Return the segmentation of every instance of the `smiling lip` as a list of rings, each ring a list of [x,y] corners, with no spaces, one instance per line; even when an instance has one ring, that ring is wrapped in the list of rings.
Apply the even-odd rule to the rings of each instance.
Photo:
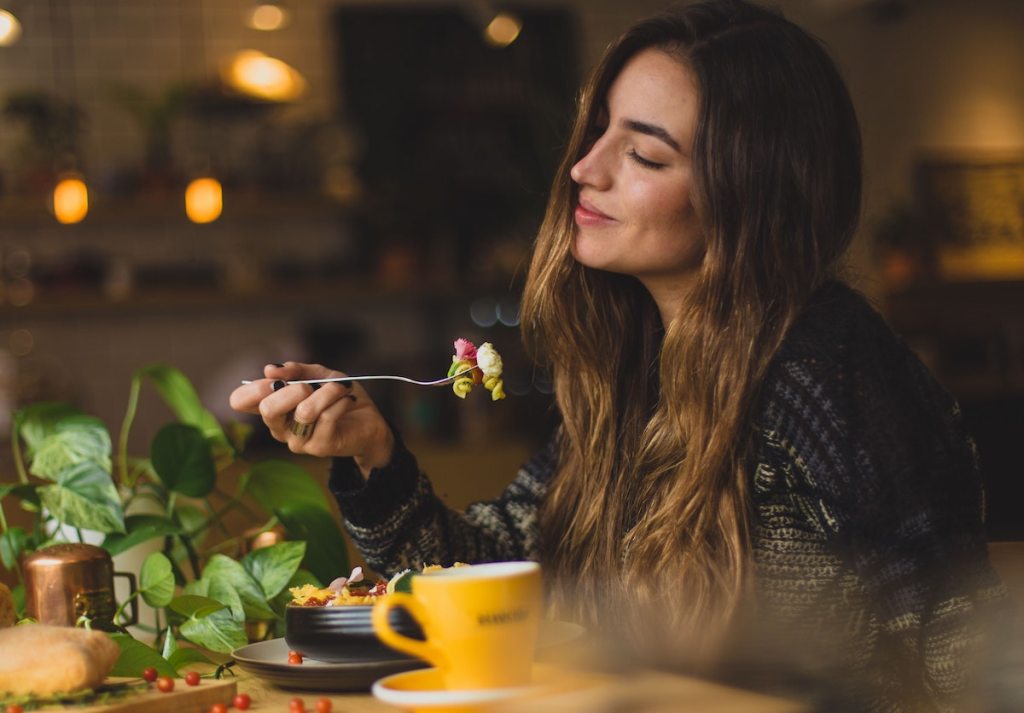
[[[575,222],[582,227],[592,227],[603,226],[615,222],[613,218],[605,214],[598,210],[592,205],[581,199],[576,206],[574,213]]]

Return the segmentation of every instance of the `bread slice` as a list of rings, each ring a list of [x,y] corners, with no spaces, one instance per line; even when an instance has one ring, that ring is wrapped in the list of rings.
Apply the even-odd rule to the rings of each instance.
[[[104,633],[78,628],[33,624],[24,624],[0,630],[0,692],[11,696],[32,695],[51,695],[98,687],[111,671],[120,653],[118,645]]]

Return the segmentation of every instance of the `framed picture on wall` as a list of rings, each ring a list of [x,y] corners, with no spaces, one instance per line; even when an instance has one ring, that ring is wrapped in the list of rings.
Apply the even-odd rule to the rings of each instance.
[[[938,265],[942,275],[948,279],[961,280],[1024,279],[1024,148],[1013,151],[991,152],[973,151],[921,153],[915,165],[915,188],[920,210],[927,229],[937,245]]]

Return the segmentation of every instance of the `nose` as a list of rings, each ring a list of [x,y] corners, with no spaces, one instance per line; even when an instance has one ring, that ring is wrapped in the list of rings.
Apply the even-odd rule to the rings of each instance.
[[[573,181],[580,185],[586,185],[602,191],[610,186],[610,175],[602,160],[602,141],[600,139],[594,143],[583,157],[573,165],[569,172]]]

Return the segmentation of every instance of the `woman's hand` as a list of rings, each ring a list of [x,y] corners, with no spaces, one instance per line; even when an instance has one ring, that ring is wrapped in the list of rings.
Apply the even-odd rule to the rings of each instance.
[[[373,468],[386,466],[390,461],[394,444],[394,437],[387,423],[359,383],[326,383],[317,388],[307,384],[283,385],[283,381],[340,377],[346,375],[322,366],[288,362],[283,365],[267,365],[264,369],[265,378],[239,387],[230,394],[230,407],[241,412],[259,414],[275,439],[286,444],[293,453],[303,453],[319,457],[352,456],[365,478]]]

